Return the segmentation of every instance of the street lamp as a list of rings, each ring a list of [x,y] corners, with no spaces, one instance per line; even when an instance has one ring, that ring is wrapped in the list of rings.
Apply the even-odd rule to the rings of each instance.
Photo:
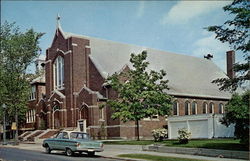
[[[5,115],[6,105],[4,104],[2,105],[3,111],[3,145],[7,145],[6,140],[6,126]]]

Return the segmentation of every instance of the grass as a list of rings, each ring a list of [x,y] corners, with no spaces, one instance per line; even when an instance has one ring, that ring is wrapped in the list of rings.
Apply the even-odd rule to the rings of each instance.
[[[190,140],[188,144],[179,144],[178,140],[168,140],[161,142],[155,142],[151,140],[133,141],[121,141],[109,142],[105,142],[103,143],[110,144],[129,145],[148,145],[158,143],[158,144],[162,144],[166,146],[173,147],[177,147],[196,148],[201,148],[216,149],[227,150],[231,150],[248,151],[249,147],[250,146],[246,146],[243,144],[239,143],[239,140],[229,139],[202,139],[198,140]]]
[[[204,160],[192,159],[185,158],[171,157],[159,156],[144,154],[122,154],[117,156],[121,157],[130,158],[139,159],[143,159],[151,161],[202,161]]]

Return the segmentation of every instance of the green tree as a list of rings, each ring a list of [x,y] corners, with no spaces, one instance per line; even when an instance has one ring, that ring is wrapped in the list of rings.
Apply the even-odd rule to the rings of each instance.
[[[5,103],[7,106],[6,114],[10,122],[16,122],[17,128],[15,138],[17,142],[18,130],[18,122],[21,122],[25,120],[25,113],[27,109],[27,104],[30,92],[30,88],[28,76],[26,72],[28,67],[34,60],[39,54],[40,49],[38,45],[39,44],[39,40],[43,34],[35,32],[33,29],[30,29],[25,32],[20,32],[19,28],[15,26],[15,23],[10,23],[6,22],[1,26],[0,35],[0,43],[1,47],[0,58],[0,91],[0,102],[1,104]]]
[[[238,63],[234,64],[234,70],[236,73],[236,77],[231,79],[229,78],[219,78],[213,81],[213,83],[215,83],[220,86],[221,91],[222,90],[227,90],[234,91],[239,87],[246,84],[249,80],[250,79],[249,64],[250,58],[249,54],[250,48],[250,35],[249,31],[250,25],[250,2],[247,0],[234,0],[231,4],[224,7],[223,8],[225,12],[229,12],[232,15],[234,15],[234,18],[226,21],[223,25],[215,26],[210,26],[206,28],[208,31],[213,32],[216,34],[216,39],[220,40],[222,43],[227,42],[236,50],[243,52],[243,56],[246,62],[242,63]]]
[[[217,39],[224,43],[224,42],[228,42],[234,49],[243,53],[243,57],[245,58],[245,62],[239,63],[234,64],[234,70],[236,74],[235,78],[219,78],[211,82],[213,82],[220,86],[220,90],[228,90],[232,92],[236,91],[237,88],[243,85],[249,84],[250,75],[249,68],[249,64],[250,58],[249,54],[250,48],[250,35],[249,31],[250,25],[250,2],[246,0],[235,0],[229,5],[223,7],[224,11],[234,15],[234,18],[226,21],[223,25],[217,26],[210,26],[206,28],[207,30],[215,33]],[[226,126],[230,124],[235,123],[235,136],[241,139],[242,143],[247,141],[249,136],[248,132],[249,128],[249,91],[242,96],[235,94],[232,97],[225,109],[226,113],[222,121]]]
[[[226,125],[235,124],[235,136],[240,139],[242,143],[244,143],[248,145],[249,141],[249,104],[250,92],[248,89],[243,95],[235,94],[233,95],[231,100],[230,100],[226,106],[226,113],[222,120],[222,124],[223,123]]]
[[[144,118],[150,117],[153,115],[158,115],[162,116],[170,114],[171,104],[171,97],[165,92],[168,88],[168,80],[164,80],[164,77],[167,73],[161,69],[160,72],[152,71],[154,70],[148,71],[147,68],[150,63],[146,61],[147,55],[146,51],[141,52],[143,53],[137,55],[131,54],[130,62],[132,63],[134,69],[129,69],[128,71],[120,73],[116,73],[109,77],[108,77],[107,81],[111,86],[118,94],[118,98],[108,100],[108,105],[111,106],[114,111],[111,118],[115,119],[118,118],[124,122],[129,121],[135,121],[136,125],[136,130],[137,140],[139,140],[139,121]]]

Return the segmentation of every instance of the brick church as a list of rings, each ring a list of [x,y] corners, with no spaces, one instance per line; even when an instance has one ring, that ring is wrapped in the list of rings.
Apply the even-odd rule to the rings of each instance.
[[[29,110],[27,113],[27,123],[23,129],[29,130],[40,129],[71,129],[85,131],[91,134],[91,136],[102,136],[106,138],[116,138],[131,139],[135,138],[135,122],[129,122],[124,123],[117,119],[115,120],[111,119],[112,112],[109,107],[99,108],[100,104],[104,104],[109,99],[116,97],[116,93],[105,82],[106,78],[116,72],[122,71],[131,68],[129,61],[130,53],[140,53],[145,49],[148,54],[149,68],[158,71],[162,69],[166,71],[170,89],[166,92],[174,97],[173,104],[173,117],[215,114],[223,114],[225,105],[231,96],[229,93],[220,91],[216,85],[210,82],[217,78],[226,77],[225,73],[213,63],[210,57],[204,58],[200,58],[172,53],[138,46],[115,42],[107,40],[64,32],[58,21],[58,23],[53,41],[51,45],[46,52],[46,60],[37,60],[37,70],[44,70],[44,75],[36,79],[31,82],[31,95],[29,103]],[[168,121],[168,116],[163,117],[155,115],[150,118],[146,118],[140,121],[140,138],[150,138],[152,129],[167,127]],[[228,76],[233,78],[234,74],[232,68],[234,61],[234,52],[230,50],[227,54]]]

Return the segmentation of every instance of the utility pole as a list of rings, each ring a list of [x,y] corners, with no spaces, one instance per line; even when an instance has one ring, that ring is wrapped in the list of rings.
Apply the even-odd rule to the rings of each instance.
[[[16,127],[15,136],[15,145],[18,145],[18,118],[17,109],[16,107],[15,116]]]
[[[4,145],[8,144],[6,142],[6,119],[5,121],[6,117],[5,118],[6,105],[4,104],[2,105],[3,111],[3,145]]]

